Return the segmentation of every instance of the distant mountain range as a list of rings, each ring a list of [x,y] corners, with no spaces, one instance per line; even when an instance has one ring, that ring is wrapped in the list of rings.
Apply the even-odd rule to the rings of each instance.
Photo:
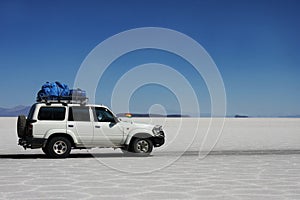
[[[300,115],[289,115],[287,116],[277,116],[280,118],[300,118]]]
[[[22,105],[11,108],[1,108],[0,106],[0,117],[16,117],[19,115],[23,115],[27,116],[29,112],[30,108],[30,106],[20,106]],[[134,117],[189,117],[188,115],[172,114],[167,115],[167,116],[156,114],[139,114],[131,113],[131,116]],[[125,117],[125,114],[127,113],[120,113],[116,115],[119,117]]]
[[[186,117],[190,117],[189,115],[173,114],[164,115],[156,114],[142,114],[134,113],[130,113],[131,117],[170,117],[175,118]],[[120,117],[127,117],[125,116],[129,113],[118,113],[117,116]]]
[[[30,106],[24,106],[20,105],[12,108],[1,108],[0,106],[0,117],[16,117],[19,115],[23,115],[27,116],[29,112],[30,108]],[[174,117],[172,118],[181,117],[191,117],[190,115],[172,114],[165,115],[155,114],[134,113],[129,113],[131,114],[131,117]],[[231,117],[240,118],[250,118],[257,117],[261,118],[265,117],[280,118],[300,118],[300,115],[292,115],[272,116],[257,116],[237,115],[232,115],[234,116],[229,115],[226,117],[233,118]],[[208,113],[203,113],[202,112],[201,117],[210,117],[212,116]],[[120,117],[125,117],[127,113],[118,113],[117,116]]]
[[[19,115],[23,115],[27,116],[30,109],[30,106],[25,106],[19,105],[21,106],[17,106],[12,108],[0,108],[0,117],[15,117]]]

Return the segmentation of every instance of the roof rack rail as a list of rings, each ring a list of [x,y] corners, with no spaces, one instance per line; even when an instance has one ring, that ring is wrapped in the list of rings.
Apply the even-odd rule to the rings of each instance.
[[[51,105],[53,103],[60,103],[64,105],[71,104],[79,104],[83,105],[87,104],[88,100],[88,98],[86,97],[75,97],[71,98],[57,97],[49,97],[45,98],[41,98],[43,99],[37,98],[36,101],[40,103],[45,103],[49,105]]]

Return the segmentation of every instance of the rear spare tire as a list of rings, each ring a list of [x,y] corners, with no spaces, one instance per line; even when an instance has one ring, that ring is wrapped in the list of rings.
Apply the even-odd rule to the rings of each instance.
[[[17,133],[19,138],[21,138],[25,136],[26,121],[26,117],[24,115],[20,115],[18,116],[17,125]]]

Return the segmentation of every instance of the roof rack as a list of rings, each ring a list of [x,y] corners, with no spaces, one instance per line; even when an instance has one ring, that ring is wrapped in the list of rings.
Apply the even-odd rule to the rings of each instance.
[[[50,96],[46,96],[48,97],[38,98],[35,100],[40,103],[45,103],[51,105],[53,103],[62,103],[63,105],[72,104],[83,104],[81,105],[87,104],[88,100],[88,98],[86,97],[79,97],[75,96],[71,97],[64,97]]]

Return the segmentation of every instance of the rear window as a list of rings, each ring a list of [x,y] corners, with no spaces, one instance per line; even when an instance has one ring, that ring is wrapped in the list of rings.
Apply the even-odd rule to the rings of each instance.
[[[66,111],[65,107],[41,107],[39,111],[38,118],[38,120],[55,120],[60,121],[65,119],[65,111]]]
[[[36,106],[36,104],[34,104],[31,108],[28,115],[27,119],[32,120],[33,118],[34,113]]]
[[[89,107],[70,107],[69,110],[69,114],[68,121],[88,121],[89,123],[90,119]]]

